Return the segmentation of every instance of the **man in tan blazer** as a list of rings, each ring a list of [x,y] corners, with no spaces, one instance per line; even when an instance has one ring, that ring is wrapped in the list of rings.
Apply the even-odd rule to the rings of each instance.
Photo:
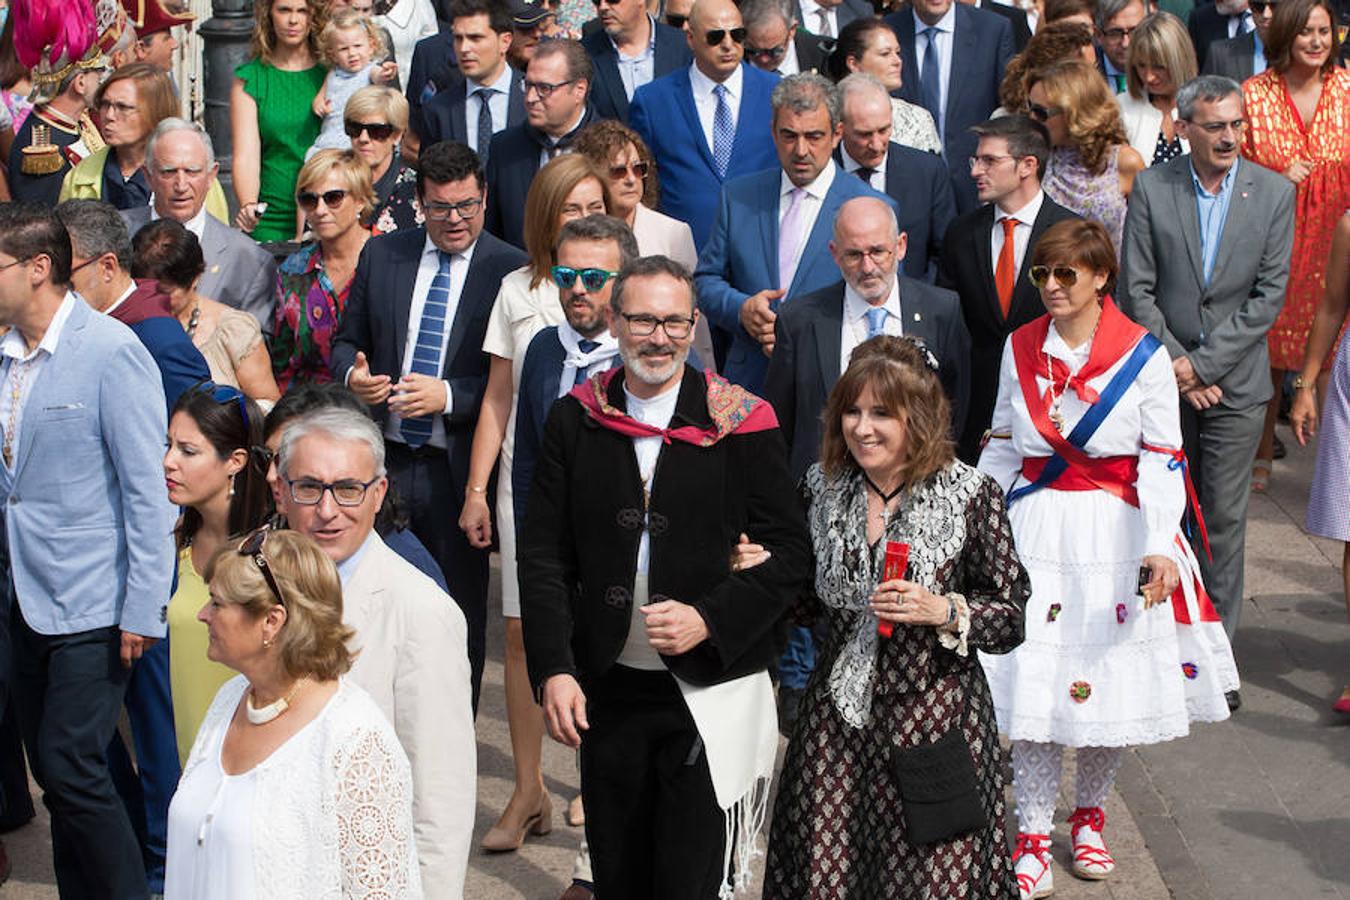
[[[428,897],[462,898],[476,803],[476,748],[472,714],[465,617],[453,600],[430,579],[391,550],[374,530],[374,521],[387,489],[383,437],[369,417],[348,409],[320,409],[287,424],[278,453],[277,470],[282,483],[281,506],[290,526],[315,540],[336,564],[343,584],[344,622],[355,630],[353,649],[359,651],[349,677],[375,699],[394,727],[412,766],[414,819],[422,882]],[[294,499],[299,485],[319,488],[319,502],[305,505]]]

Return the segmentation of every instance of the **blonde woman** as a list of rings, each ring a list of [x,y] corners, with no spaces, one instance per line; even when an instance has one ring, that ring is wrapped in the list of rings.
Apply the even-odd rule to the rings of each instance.
[[[1196,77],[1198,68],[1195,51],[1185,26],[1176,16],[1166,12],[1158,12],[1146,17],[1132,34],[1129,55],[1126,92],[1117,96],[1129,143],[1149,166],[1173,159],[1189,152],[1189,144],[1176,131],[1176,94],[1182,85]]]

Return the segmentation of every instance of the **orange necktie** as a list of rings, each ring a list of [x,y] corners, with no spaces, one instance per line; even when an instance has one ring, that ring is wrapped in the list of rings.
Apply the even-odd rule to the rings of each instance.
[[[1016,278],[1014,232],[1018,222],[1015,218],[1006,217],[1001,220],[1004,233],[1004,239],[995,270],[995,283],[998,300],[1003,317],[1008,318]]]

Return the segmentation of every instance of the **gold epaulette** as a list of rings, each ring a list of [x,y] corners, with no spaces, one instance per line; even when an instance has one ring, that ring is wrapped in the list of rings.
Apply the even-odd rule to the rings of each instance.
[[[60,149],[51,141],[49,125],[35,124],[31,132],[32,136],[29,146],[21,148],[21,170],[23,174],[36,176],[53,174],[60,171],[64,162]]]
[[[80,137],[91,155],[100,151],[107,146],[98,129],[87,112],[81,114],[78,123]]]

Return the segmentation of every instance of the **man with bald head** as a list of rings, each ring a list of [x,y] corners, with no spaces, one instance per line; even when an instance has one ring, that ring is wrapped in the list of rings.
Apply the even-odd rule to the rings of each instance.
[[[892,207],[873,197],[861,197],[844,202],[835,216],[829,250],[844,279],[784,305],[775,322],[775,348],[770,360],[763,394],[776,411],[789,451],[790,472],[798,480],[817,458],[821,437],[820,412],[856,345],[879,334],[920,338],[937,360],[939,377],[953,406],[953,434],[959,433],[969,389],[965,376],[970,344],[957,294],[899,273],[908,249],[907,236],[899,230]]]
[[[691,225],[696,245],[701,247],[710,234],[722,184],[731,178],[773,167],[777,163],[770,128],[770,94],[779,77],[744,63],[745,28],[740,11],[731,0],[696,0],[684,34],[694,59],[693,63],[637,88],[629,110],[629,123],[644,139],[656,160],[661,186],[661,211]]]

